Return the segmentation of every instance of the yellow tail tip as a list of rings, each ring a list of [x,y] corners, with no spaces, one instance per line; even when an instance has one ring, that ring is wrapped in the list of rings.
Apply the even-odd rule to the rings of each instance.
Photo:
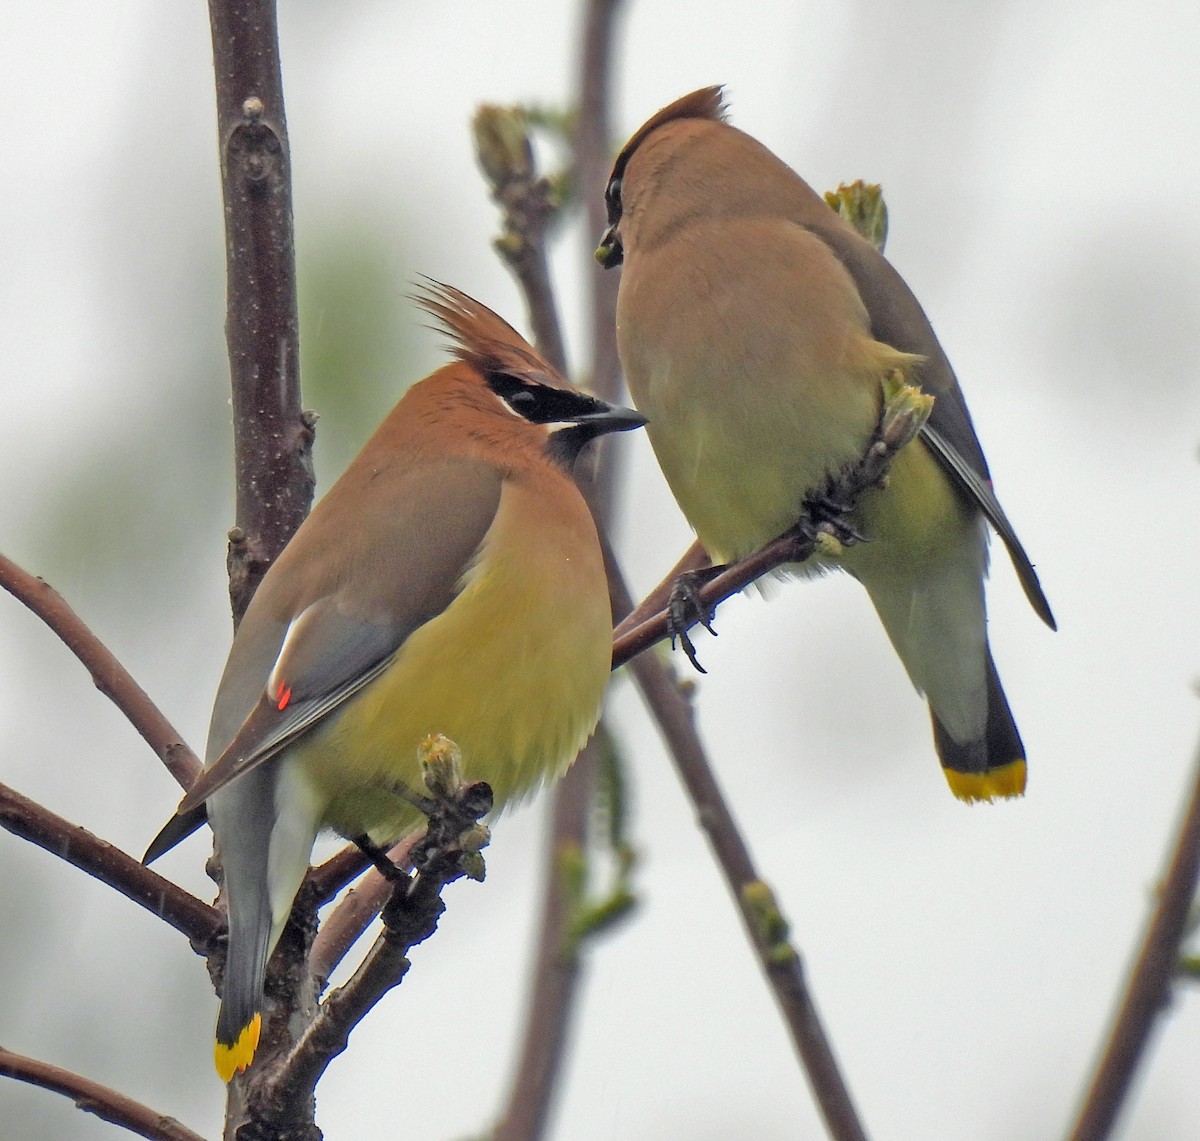
[[[237,1073],[245,1070],[252,1061],[258,1045],[261,1031],[261,1013],[256,1013],[248,1024],[243,1027],[232,1044],[225,1044],[218,1040],[215,1045],[214,1054],[216,1070],[223,1081],[228,1084]]]
[[[950,789],[955,797],[965,802],[992,801],[998,798],[1012,798],[1024,795],[1026,784],[1026,763],[1024,759],[1020,759],[992,769],[984,773],[963,773],[948,768],[943,770]]]

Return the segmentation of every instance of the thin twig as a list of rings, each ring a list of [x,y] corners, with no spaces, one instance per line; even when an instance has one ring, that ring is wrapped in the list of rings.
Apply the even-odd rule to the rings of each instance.
[[[623,0],[588,0],[584,16],[578,122],[576,132],[574,162],[577,183],[584,202],[587,228],[584,236],[591,338],[591,388],[602,398],[611,402],[619,401],[623,387],[615,334],[618,276],[604,271],[591,255],[606,224],[604,189],[613,157],[610,118],[613,56],[617,22]],[[611,485],[604,494],[611,494]]]
[[[582,978],[583,959],[569,947],[568,930],[573,908],[562,873],[564,853],[583,850],[596,770],[594,753],[599,737],[593,736],[567,775],[556,786],[542,870],[543,890],[537,942],[532,963],[523,1037],[505,1110],[491,1133],[491,1141],[531,1141],[543,1135],[561,1072]]]
[[[357,845],[348,844],[324,863],[309,870],[306,880],[307,886],[320,906],[330,901],[345,887],[370,867],[370,860]]]
[[[646,599],[619,624],[614,632],[613,669],[619,668],[670,634],[667,601],[680,568],[695,569],[707,560],[702,548],[695,544]],[[778,538],[746,558],[728,566],[718,575],[698,589],[698,599],[703,608],[711,612],[722,602],[743,590],[762,576],[786,564],[799,561],[796,541],[791,535]]]
[[[324,982],[379,913],[386,902],[392,886],[376,869],[370,868],[320,926],[309,954],[309,964],[312,974]],[[420,837],[420,832],[414,832],[389,849],[388,858],[399,868],[409,867],[409,851]],[[350,848],[311,872],[310,882],[325,888],[327,883],[323,874],[337,861],[348,857]]]
[[[159,1113],[106,1086],[54,1065],[0,1048],[0,1074],[61,1094],[72,1099],[78,1108],[151,1141],[203,1141],[202,1137],[171,1117]]]
[[[116,890],[169,923],[196,944],[204,944],[221,928],[221,920],[215,910],[112,845],[0,783],[0,826],[56,855]]]
[[[565,376],[567,372],[565,350],[554,292],[547,269],[545,255],[545,235],[558,207],[549,179],[538,176],[526,116],[520,109],[485,105],[478,109],[471,124],[477,160],[487,180],[492,199],[501,209],[502,231],[492,245],[518,281],[526,301],[535,344],[549,363]]]
[[[800,956],[787,938],[787,926],[766,883],[758,875],[717,784],[695,728],[690,705],[660,659],[641,652],[668,633],[667,610],[644,617],[670,595],[673,572],[638,611],[639,618],[619,624],[614,643],[614,668],[627,661],[666,739],[673,760],[693,802],[784,1018],[831,1136],[841,1141],[858,1141],[866,1136],[805,982]],[[861,493],[884,479],[894,455],[912,439],[929,411],[930,401],[915,390],[901,386],[886,391],[879,427],[858,464],[840,476],[834,501],[846,504],[849,511]],[[810,558],[821,540],[822,528],[804,519],[794,529],[723,572],[700,590],[701,608],[706,611],[776,567]],[[634,606],[615,564],[608,567],[615,614],[629,614]],[[694,548],[681,559],[680,567],[698,559]]]
[[[1070,1136],[1073,1141],[1102,1141],[1110,1136],[1158,1017],[1168,1004],[1172,983],[1177,973],[1180,950],[1200,874],[1200,751],[1197,752],[1191,795],[1137,959],[1134,963],[1107,1043]]]
[[[0,554],[0,584],[47,624],[90,673],[96,687],[115,704],[156,753],[181,786],[187,789],[200,769],[200,763],[178,733],[136,681],[60,595],[45,581],[28,573],[4,556]]]

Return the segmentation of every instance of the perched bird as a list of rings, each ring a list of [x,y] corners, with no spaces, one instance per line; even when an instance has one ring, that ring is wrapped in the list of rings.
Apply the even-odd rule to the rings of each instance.
[[[322,828],[386,845],[420,824],[418,810],[394,790],[419,788],[418,745],[428,734],[443,734],[459,746],[467,779],[490,782],[498,805],[565,769],[595,727],[610,668],[612,621],[600,545],[591,515],[569,472],[579,452],[594,437],[643,425],[644,417],[584,394],[568,385],[504,320],[460,291],[434,283],[419,300],[454,339],[456,360],[411,387],[293,537],[263,579],[237,631],[216,697],[203,772],[145,856],[153,860],[198,825],[205,805],[224,871],[229,917],[228,957],[215,1048],[217,1070],[226,1081],[251,1062],[260,1034],[264,973]]]
[[[1021,795],[1026,783],[1026,756],[988,648],[984,592],[988,520],[1003,539],[1033,609],[1053,628],[1053,618],[1032,566],[992,491],[988,469],[955,375],[919,303],[889,262],[784,163],[756,140],[726,123],[722,88],[708,86],[662,109],[635,133],[617,157],[605,192],[609,222],[596,256],[606,268],[623,264],[617,307],[617,345],[633,401],[650,418],[647,431],[666,480],[714,564],[739,559],[794,526],[806,501],[861,458],[878,423],[883,377],[898,374],[936,399],[922,435],[897,455],[888,486],[863,493],[850,521],[870,542],[846,547],[836,563],[863,583],[912,681],[930,704],[936,748],[952,793],[966,801]],[[814,560],[802,569],[822,569],[829,561]]]

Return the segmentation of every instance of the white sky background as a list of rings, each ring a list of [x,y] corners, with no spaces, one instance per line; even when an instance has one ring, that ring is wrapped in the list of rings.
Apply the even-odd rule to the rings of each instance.
[[[994,651],[1030,755],[1030,793],[1021,803],[967,809],[950,798],[934,757],[926,718],[859,588],[844,579],[780,586],[724,606],[717,641],[701,638],[700,725],[757,858],[792,920],[814,992],[869,1133],[888,1140],[1053,1138],[1069,1121],[1136,942],[1188,780],[1197,733],[1198,420],[1200,13],[1192,3],[706,3],[629,3],[618,53],[616,133],[622,139],[662,104],[704,83],[727,83],[734,122],[766,142],[820,190],[856,177],[883,182],[893,221],[888,253],[924,304],[961,378],[1003,502],[1038,565],[1062,630],[1051,636],[1027,608],[1001,551],[990,592]],[[198,747],[229,636],[222,533],[233,517],[229,458],[165,444],[164,425],[225,419],[223,248],[207,16],[200,2],[46,0],[0,13],[0,549],[54,582]],[[282,42],[300,254],[321,227],[365,217],[393,268],[395,322],[423,323],[403,295],[418,272],[457,284],[526,328],[521,300],[487,246],[497,222],[474,168],[465,124],[479,101],[561,103],[573,90],[578,5],[554,0],[325,4],[283,3]],[[553,1136],[574,1141],[819,1137],[809,1094],[688,808],[629,687],[617,688],[614,707],[634,768],[643,911],[595,952]],[[215,1136],[224,1099],[209,1058],[214,1003],[203,967],[174,932],[52,857],[0,832],[0,1042],[110,1084]],[[483,1129],[500,1106],[518,1033],[542,822],[536,808],[498,822],[485,886],[455,885],[439,935],[416,953],[410,978],[370,1016],[321,1086],[318,1119],[328,1137],[460,1137]],[[136,853],[175,805],[176,786],[65,651],[15,601],[0,598],[0,780]],[[1120,1134],[1133,1141],[1181,1138],[1200,1132],[1200,999],[1185,987],[1163,1022]],[[619,540],[637,587],[652,586],[690,539],[640,439]],[[117,1132],[51,1094],[0,1082],[0,1117],[10,1138],[108,1139]],[[202,893],[205,845],[194,840],[162,869]],[[574,303],[585,236],[573,230],[558,258],[568,307]],[[64,508],[64,490],[84,482],[107,503],[102,514]],[[422,332],[422,360],[396,376],[396,390],[439,362],[438,338]],[[339,430],[323,419],[317,449]]]

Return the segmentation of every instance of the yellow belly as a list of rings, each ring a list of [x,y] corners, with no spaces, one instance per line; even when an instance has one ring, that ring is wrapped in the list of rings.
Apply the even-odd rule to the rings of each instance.
[[[367,832],[380,843],[393,839],[420,823],[420,813],[390,791],[398,782],[423,793],[417,748],[424,737],[438,732],[454,741],[462,752],[465,780],[488,780],[498,806],[562,771],[586,741],[596,723],[609,672],[612,618],[595,534],[547,534],[533,551],[527,543],[505,542],[505,534],[521,514],[513,509],[523,490],[506,487],[502,504],[484,547],[453,604],[408,637],[389,669],[289,751],[289,760],[300,763],[326,804],[321,823],[349,836]]]

